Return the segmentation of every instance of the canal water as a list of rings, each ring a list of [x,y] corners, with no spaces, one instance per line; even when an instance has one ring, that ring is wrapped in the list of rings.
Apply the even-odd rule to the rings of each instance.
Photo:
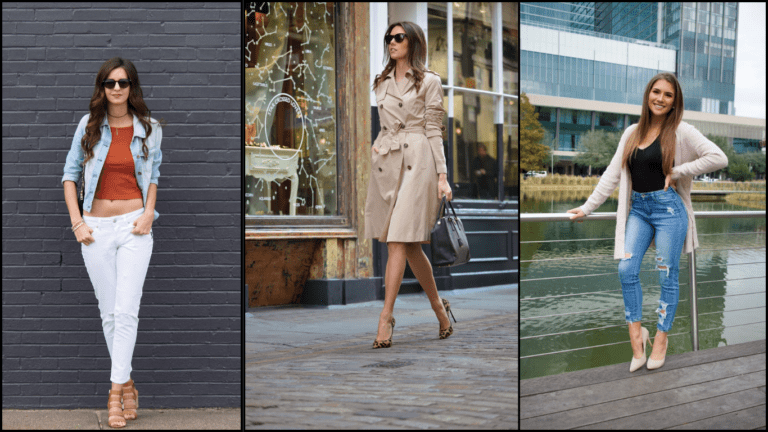
[[[629,363],[632,356],[617,268],[619,262],[613,259],[615,221],[586,221],[582,223],[564,222],[521,222],[520,284],[520,367],[522,379],[537,377],[621,363]],[[696,252],[699,328],[699,348],[703,349],[765,339],[766,315],[766,222],[764,218],[697,219],[699,246]],[[692,351],[688,254],[682,253],[680,263],[680,292],[678,309],[669,338],[668,356]],[[654,270],[655,248],[646,251],[640,276],[643,292],[643,324],[654,337],[656,330],[658,300],[660,292],[658,270]],[[523,199],[520,213],[561,213],[584,204],[585,200],[564,201]],[[693,202],[694,211],[722,211],[755,210],[725,203]],[[616,199],[609,199],[595,212],[616,212]]]

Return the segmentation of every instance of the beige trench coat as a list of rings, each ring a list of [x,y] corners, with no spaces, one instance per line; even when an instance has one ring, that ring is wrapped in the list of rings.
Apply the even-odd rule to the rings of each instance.
[[[394,69],[377,87],[376,94],[381,130],[371,149],[372,170],[369,181],[365,210],[365,238],[377,238],[381,242],[410,242],[429,243],[431,231],[436,221],[440,203],[438,196],[438,174],[447,172],[442,139],[444,110],[443,105],[443,92],[439,74],[426,70],[420,90],[416,92],[411,68],[404,78],[408,80],[402,93],[395,82]]]

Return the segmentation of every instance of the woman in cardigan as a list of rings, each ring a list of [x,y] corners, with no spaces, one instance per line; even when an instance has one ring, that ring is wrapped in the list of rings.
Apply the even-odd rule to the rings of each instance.
[[[683,111],[683,96],[679,83],[672,73],[660,73],[652,78],[645,89],[639,123],[630,126],[625,130],[613,159],[593,192],[584,205],[570,210],[572,221],[588,215],[604,202],[618,186],[619,192],[614,258],[620,260],[619,271],[633,356],[630,366],[630,373],[646,363],[645,343],[650,341],[648,330],[640,326],[642,311],[642,289],[638,279],[642,259],[651,242],[656,241],[656,266],[662,291],[659,300],[657,330],[647,368],[656,369],[664,364],[667,346],[667,334],[671,328],[677,307],[679,290],[678,278],[680,254],[684,248],[687,254],[699,245],[690,197],[692,177],[727,167],[727,158],[721,150],[692,126],[682,121]]]
[[[365,237],[374,238],[387,243],[388,255],[385,278],[385,299],[373,348],[390,348],[395,321],[393,309],[403,276],[407,257],[414,274],[427,295],[440,324],[439,337],[443,340],[453,332],[447,313],[451,305],[439,297],[430,262],[419,244],[430,243],[430,232],[437,219],[441,197],[452,200],[452,192],[446,178],[447,172],[441,134],[444,115],[441,80],[437,74],[425,68],[426,44],[422,29],[412,22],[403,21],[389,25],[384,41],[390,58],[382,73],[373,82],[382,128],[371,150],[372,167],[365,207]]]
[[[62,180],[73,231],[81,247],[84,261],[98,301],[105,339],[112,362],[108,422],[110,427],[125,427],[126,420],[137,419],[138,394],[130,377],[132,357],[137,334],[138,314],[144,281],[153,248],[152,223],[158,216],[155,207],[161,152],[162,129],[156,120],[152,119],[144,101],[136,69],[130,61],[116,57],[104,62],[97,75],[89,113],[82,118],[77,128],[67,157]],[[76,183],[84,169],[85,186],[82,218],[78,206]]]

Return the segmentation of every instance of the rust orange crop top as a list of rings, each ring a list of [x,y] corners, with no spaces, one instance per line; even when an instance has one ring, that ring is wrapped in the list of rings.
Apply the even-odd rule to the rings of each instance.
[[[141,191],[138,186],[134,171],[135,167],[130,147],[133,135],[133,126],[118,128],[111,127],[112,141],[96,188],[95,199],[125,200],[138,198],[143,199]]]

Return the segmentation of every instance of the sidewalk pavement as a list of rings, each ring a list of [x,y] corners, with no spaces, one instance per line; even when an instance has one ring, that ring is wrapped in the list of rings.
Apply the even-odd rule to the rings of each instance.
[[[138,408],[138,419],[127,421],[127,425],[119,430],[158,430],[173,429],[182,430],[207,429],[216,430],[241,429],[241,408],[157,409],[144,409]],[[108,427],[108,412],[105,406],[104,410],[90,409],[50,409],[30,410],[2,409],[2,429],[27,429],[38,430],[51,429],[118,430]]]
[[[438,338],[439,324],[424,293],[397,296],[393,315],[396,320],[391,348],[372,350],[383,301],[336,306],[309,306],[295,305],[247,309],[245,324],[245,429],[284,429],[299,428],[322,429],[419,429],[438,428],[461,429],[518,429],[518,289],[516,285],[439,292],[441,297],[447,299],[457,320],[453,335],[443,341]]]

